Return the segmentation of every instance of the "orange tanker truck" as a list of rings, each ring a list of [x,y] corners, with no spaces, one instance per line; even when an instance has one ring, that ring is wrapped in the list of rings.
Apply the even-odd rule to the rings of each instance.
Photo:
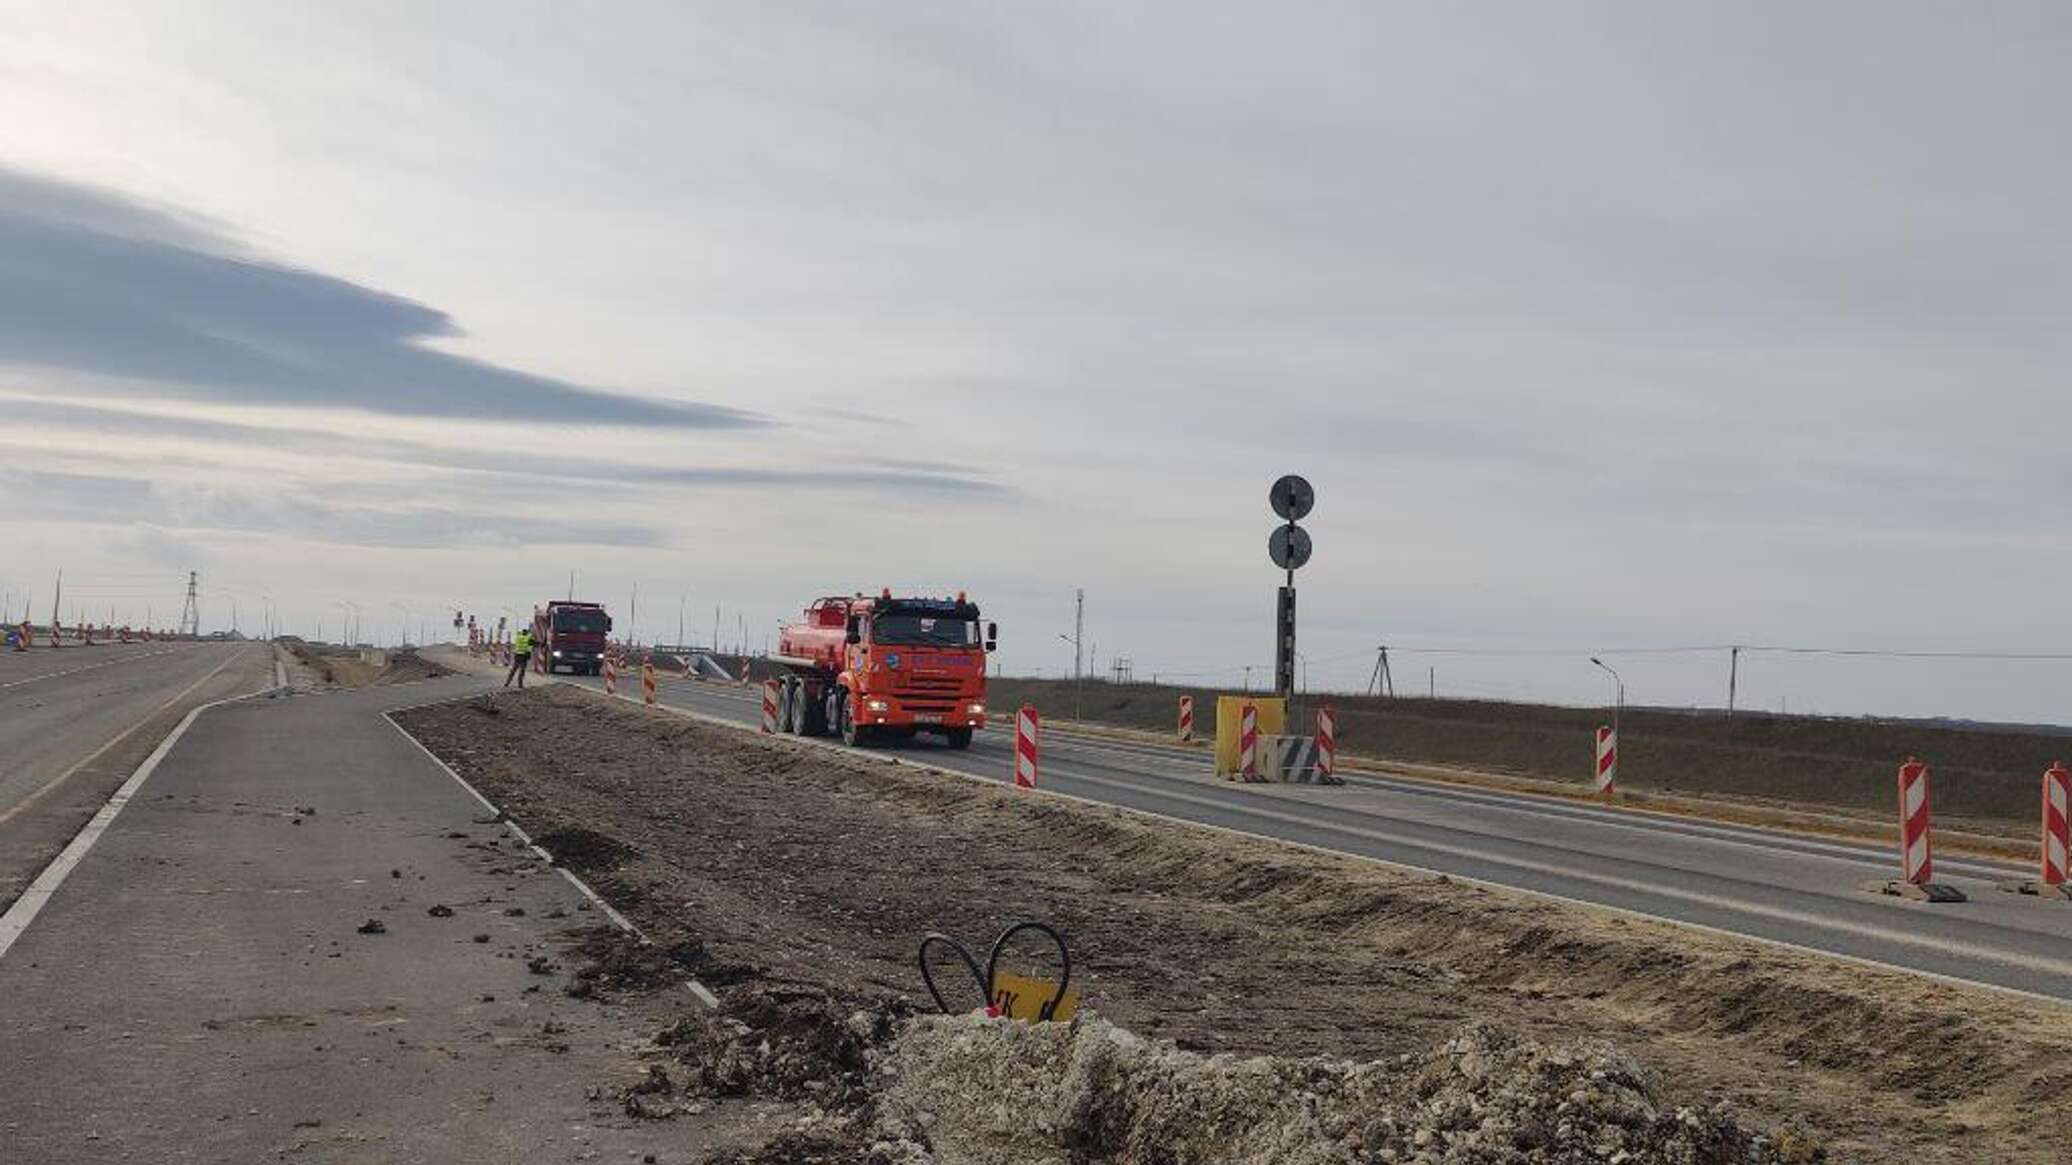
[[[922,732],[940,733],[951,748],[968,748],[975,730],[985,725],[986,656],[995,648],[997,625],[980,626],[980,610],[961,593],[953,599],[893,597],[888,588],[876,597],[823,597],[804,610],[803,620],[783,626],[772,662],[779,668],[778,731],[804,735],[838,734],[851,746],[888,738],[910,738]]]

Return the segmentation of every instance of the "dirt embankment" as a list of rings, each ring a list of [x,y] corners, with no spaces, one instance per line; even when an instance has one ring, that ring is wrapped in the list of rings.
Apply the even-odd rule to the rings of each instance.
[[[452,674],[450,668],[423,657],[417,649],[371,650],[312,643],[297,639],[286,639],[281,643],[327,687],[350,688],[410,682]]]
[[[2072,753],[2072,736],[1945,727],[1917,722],[1742,713],[1729,720],[1722,714],[1628,708],[1621,721],[1620,780],[1622,787],[1666,794],[1724,796],[1883,813],[1892,809],[1896,765],[1910,754],[1933,762],[1937,818],[2010,826],[2028,838],[2035,830],[2040,773],[2052,760]],[[1603,710],[1483,701],[1333,695],[1340,752],[1379,760],[1449,766],[1581,783],[1591,774],[1591,732],[1605,719]],[[1031,702],[1050,716],[1094,722],[1165,733],[1174,731],[1178,696],[1195,694],[1197,735],[1214,738],[1215,692],[1162,685],[1086,682],[1076,696],[1069,680],[989,679],[989,703],[1004,709]],[[1305,697],[1312,707],[1326,697]]]
[[[724,997],[728,1009],[718,1021],[688,1015],[670,1088],[765,1088],[755,1066],[791,1047],[805,1064],[848,1064],[828,1080],[866,1073],[861,1057],[922,997],[912,958],[920,936],[937,929],[980,944],[1017,917],[1045,917],[1072,937],[1076,981],[1102,1016],[1185,1051],[1402,1060],[1397,1070],[1416,1073],[1474,1022],[1499,1021],[1502,1040],[1527,1039],[1561,1051],[1609,1037],[1631,1054],[1651,1112],[1730,1101],[1749,1127],[1786,1131],[1768,1150],[1852,1160],[2056,1162],[2072,1158],[2072,1138],[2055,1109],[2072,1084],[2072,1012],[1710,935],[1510,896],[1376,865],[849,757],[642,711],[558,687],[406,712],[405,726],[532,832],[562,839],[590,880]],[[1542,1154],[1431,1156],[1432,1160],[1614,1160],[1560,1149],[1558,1136]],[[1403,1156],[1349,1156],[1343,1160],[1414,1160],[1467,1127],[1417,1143],[1413,1122]],[[1102,1140],[1112,1154],[1079,1153],[1078,1160],[1149,1160]],[[1553,1137],[1560,1113],[1520,1103]],[[544,736],[557,747],[533,754],[521,742]],[[1634,1154],[1629,1160],[1740,1160]]]

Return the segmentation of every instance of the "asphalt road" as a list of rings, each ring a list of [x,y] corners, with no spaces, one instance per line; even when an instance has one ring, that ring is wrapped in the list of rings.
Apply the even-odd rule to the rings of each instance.
[[[191,708],[209,700],[251,692],[270,683],[272,651],[263,643],[154,643],[0,652],[0,908],[9,903]]]
[[[330,694],[232,701],[203,712],[171,747],[0,959],[0,1161],[60,1165],[112,1162],[488,1162],[696,1160],[735,1124],[754,1132],[761,1115],[728,1101],[698,1122],[639,1121],[623,1113],[615,1088],[644,1071],[627,1051],[683,1006],[683,997],[606,1006],[566,996],[565,931],[604,922],[573,884],[516,848],[475,797],[381,715],[388,708],[480,690],[481,678],[452,678]]]
[[[1896,876],[1896,857],[1885,848],[1660,814],[1420,781],[1353,776],[1345,787],[1243,786],[1214,780],[1204,751],[1052,730],[1041,743],[1041,787],[1055,792],[1833,954],[2072,1002],[2072,902],[2049,902],[2000,892],[1997,882],[2033,875],[2033,870],[1983,861],[1938,858],[1938,879],[1960,887],[1970,902],[1930,906],[1869,893],[1862,884]],[[998,726],[980,734],[968,752],[953,751],[928,738],[887,750],[912,759],[1004,782],[1012,773],[1012,731]],[[760,698],[754,689],[665,679],[658,696],[666,704],[748,725],[760,719]],[[638,697],[637,679],[619,688]]]

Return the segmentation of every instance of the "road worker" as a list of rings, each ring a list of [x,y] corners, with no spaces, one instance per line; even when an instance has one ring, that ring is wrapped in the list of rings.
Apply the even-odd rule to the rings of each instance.
[[[512,643],[512,665],[503,686],[509,687],[515,677],[518,688],[523,689],[533,647],[533,636],[530,628],[521,627],[515,633]]]

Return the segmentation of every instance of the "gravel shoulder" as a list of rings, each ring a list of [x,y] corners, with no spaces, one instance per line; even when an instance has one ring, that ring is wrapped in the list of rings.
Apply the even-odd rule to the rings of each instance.
[[[1805,1159],[1868,1160],[2055,1162],[2072,1156],[2057,1104],[2072,1086],[2072,1011],[1714,935],[1503,894],[1410,871],[999,787],[655,713],[557,685],[404,712],[404,726],[537,837],[557,836],[592,884],[716,991],[736,1017],[787,992],[837,1014],[897,1018],[920,1005],[914,946],[931,929],[981,942],[1018,917],[1046,918],[1068,933],[1089,1006],[1131,1033],[1171,1041],[1175,1052],[1378,1060],[1429,1057],[1486,1021],[1508,1038],[1559,1046],[1611,1041],[1631,1057],[1662,1107],[1732,1105],[1744,1125],[1778,1134]]]

